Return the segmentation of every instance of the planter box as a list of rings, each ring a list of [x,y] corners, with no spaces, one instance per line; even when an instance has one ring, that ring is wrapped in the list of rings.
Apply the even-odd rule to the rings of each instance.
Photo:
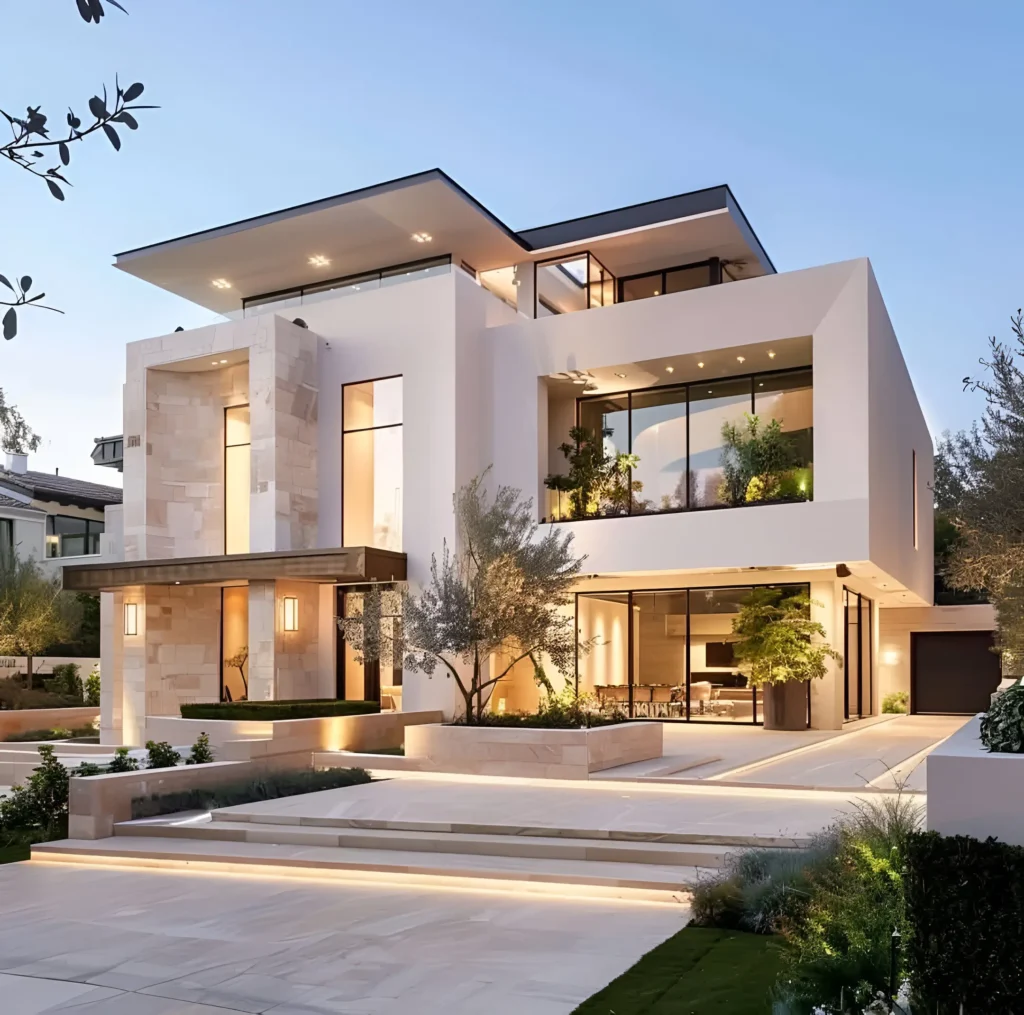
[[[1007,844],[1024,845],[1024,754],[987,753],[980,740],[980,717],[975,717],[935,749],[926,759],[927,795],[927,827],[944,835],[965,835],[983,840],[991,835]]]
[[[421,770],[471,774],[569,779],[587,779],[591,773],[639,761],[661,757],[663,752],[663,726],[659,723],[633,722],[588,729],[549,729],[448,725],[424,725],[407,728],[405,739],[405,757],[418,759]]]

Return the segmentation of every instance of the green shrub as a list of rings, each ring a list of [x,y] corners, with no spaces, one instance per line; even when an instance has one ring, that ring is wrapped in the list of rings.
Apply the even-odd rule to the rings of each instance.
[[[887,714],[906,714],[909,710],[909,694],[904,691],[896,691],[888,694],[883,698],[881,712]]]
[[[137,819],[190,810],[207,810],[361,784],[370,782],[370,776],[363,769],[330,769],[322,772],[311,770],[273,773],[245,782],[228,782],[220,786],[200,788],[139,798],[132,801],[132,818]]]
[[[192,748],[189,756],[186,760],[186,765],[194,765],[211,763],[215,760],[209,743],[209,737],[205,732],[201,732]]]
[[[52,668],[52,677],[43,681],[44,687],[47,692],[75,700],[79,704],[84,703],[84,693],[82,680],[79,674],[79,665],[72,663],[55,665]]]
[[[984,842],[964,836],[943,837],[933,831],[911,835],[906,846],[906,888],[908,920],[912,933],[907,942],[907,958],[912,988],[923,1012],[955,1015],[960,1010],[997,1015],[1019,1015],[1024,1005],[1024,847],[1007,845],[990,838]]]
[[[485,712],[471,725],[479,726],[532,728],[543,729],[578,729],[584,727],[597,727],[620,723],[626,720],[625,714],[607,714],[558,709],[553,709],[538,713],[512,712],[499,713]],[[461,720],[454,725],[464,725]]]
[[[168,742],[156,742],[151,740],[146,742],[146,746],[148,753],[146,769],[155,769],[173,767],[177,766],[181,759],[180,755]]]
[[[85,704],[90,707],[100,707],[101,699],[101,680],[100,671],[97,665],[90,673],[84,683],[84,696]]]
[[[208,720],[261,721],[270,721],[379,713],[380,707],[379,702],[324,699],[255,702],[247,701],[182,705],[180,709],[182,718]]]
[[[130,757],[128,748],[122,747],[116,749],[113,759],[108,767],[109,773],[117,773],[135,771],[139,769],[139,763],[137,759]]]
[[[9,735],[4,741],[8,743],[19,742],[55,741],[59,740],[92,738],[95,734],[94,726],[84,726],[71,729],[67,729],[60,727],[53,727],[45,729],[37,729]]]
[[[995,696],[988,710],[981,718],[981,741],[990,752],[1009,753],[1024,753],[1024,682],[1018,682]]]
[[[12,709],[10,710],[53,708],[81,707],[81,700],[51,693],[40,689],[36,690],[24,687],[21,679],[17,677],[0,679],[0,709]]]

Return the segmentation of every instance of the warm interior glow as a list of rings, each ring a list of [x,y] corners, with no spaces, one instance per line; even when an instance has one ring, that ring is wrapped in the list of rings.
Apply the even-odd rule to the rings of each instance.
[[[284,596],[283,603],[284,614],[283,627],[286,632],[294,632],[298,631],[298,598],[293,596]]]
[[[133,602],[128,602],[124,604],[124,634],[127,636],[136,636],[138,633],[137,618],[138,620],[138,605]]]
[[[250,411],[248,405],[229,407],[225,411],[225,554],[249,553],[250,474],[251,464],[250,429]]]
[[[244,585],[222,588],[222,699],[226,701],[247,700],[248,693],[248,587]]]

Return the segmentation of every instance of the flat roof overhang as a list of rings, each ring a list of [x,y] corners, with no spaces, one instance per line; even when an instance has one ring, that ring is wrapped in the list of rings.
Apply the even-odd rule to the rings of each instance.
[[[455,254],[481,271],[525,261],[527,248],[518,236],[438,168],[421,173],[114,255],[115,267],[218,313],[226,314],[239,310],[243,299],[349,276],[437,256]],[[321,269],[311,268],[310,257],[326,257],[330,263]],[[231,288],[215,288],[213,279],[224,279]],[[428,234],[430,242],[416,242],[413,234]]]
[[[63,567],[63,585],[66,590],[80,592],[111,591],[129,586],[217,584],[251,580],[291,579],[333,584],[355,584],[379,581],[405,581],[407,572],[406,554],[369,547],[339,547],[339,548],[104,563],[71,565]]]

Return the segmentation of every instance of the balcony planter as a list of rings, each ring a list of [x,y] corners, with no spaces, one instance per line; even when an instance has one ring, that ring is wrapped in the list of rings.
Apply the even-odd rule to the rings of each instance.
[[[809,729],[807,704],[808,682],[791,680],[779,683],[765,683],[761,689],[763,697],[764,728],[768,730],[796,731]]]

